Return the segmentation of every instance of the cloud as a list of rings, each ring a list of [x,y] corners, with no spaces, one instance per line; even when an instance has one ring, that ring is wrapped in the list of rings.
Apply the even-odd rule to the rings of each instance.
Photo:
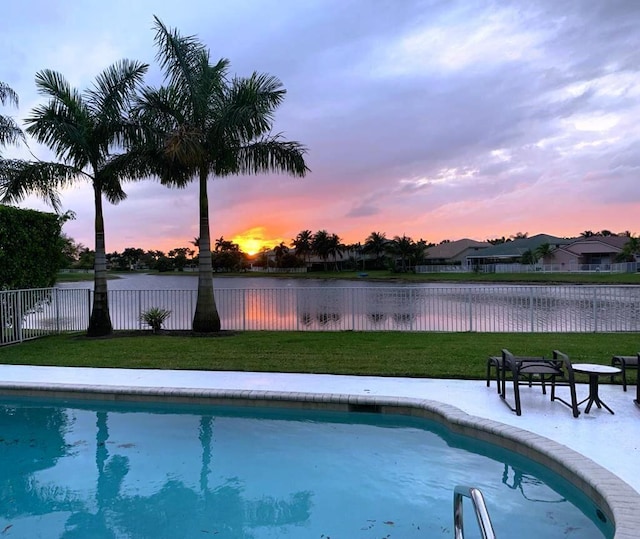
[[[330,229],[348,242],[362,241],[373,229],[435,241],[465,237],[480,239],[523,231],[567,235],[587,229],[632,230],[640,205],[637,177],[640,134],[636,119],[640,113],[640,3],[620,0],[542,0],[534,3],[446,1],[323,0],[295,1],[241,0],[232,4],[185,0],[181,5],[90,1],[81,9],[70,0],[55,3],[27,0],[4,9],[0,27],[7,43],[3,79],[20,93],[20,118],[39,100],[32,81],[36,70],[48,67],[62,70],[69,80],[84,88],[109,63],[124,56],[152,63],[150,82],[161,83],[153,45],[152,14],[187,34],[196,34],[210,47],[212,58],[229,57],[233,72],[246,76],[254,70],[278,75],[288,92],[284,104],[275,114],[275,130],[307,146],[311,173],[301,180],[282,175],[217,179],[209,183],[212,236],[233,237],[262,226],[264,238],[293,238],[302,229]],[[128,185],[129,199],[105,211],[109,250],[137,244],[148,247],[188,241],[197,235],[197,185],[181,191],[166,189],[151,181]],[[90,191],[83,187],[65,193],[64,204],[78,213],[78,219],[66,226],[84,244],[92,244],[92,208]],[[36,146],[33,152],[44,158],[48,152]]]

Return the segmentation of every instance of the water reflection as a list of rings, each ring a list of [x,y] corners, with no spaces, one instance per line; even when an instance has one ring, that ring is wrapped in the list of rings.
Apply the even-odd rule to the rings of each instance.
[[[397,284],[357,281],[222,277],[214,278],[217,304],[225,330],[398,330],[431,331],[530,332],[640,331],[640,286],[600,287],[584,286],[438,285],[432,284]],[[158,307],[171,310],[172,314],[164,325],[165,329],[189,329],[195,307],[197,280],[195,276],[163,277],[133,274],[110,282],[110,307],[112,321],[116,329],[144,329],[138,315],[147,308]],[[84,286],[87,291],[93,283],[64,283],[64,305],[56,304],[50,307],[51,324],[61,316],[59,329],[80,329],[66,326],[68,313],[76,313],[86,326],[88,299],[80,290],[68,290],[76,286]],[[72,297],[66,297],[71,292],[77,293]]]
[[[558,491],[548,485],[548,474],[537,476],[502,449],[497,454],[469,439],[448,434],[440,427],[431,431],[428,422],[369,414],[354,415],[325,413],[319,416],[291,411],[228,409],[194,408],[170,410],[154,405],[138,408],[84,404],[64,410],[45,405],[17,406],[0,406],[0,425],[6,450],[0,470],[0,530],[12,530],[7,536],[112,539],[165,538],[209,536],[251,539],[271,537],[387,537],[392,535],[406,539],[450,535],[452,486],[471,481],[486,492],[492,504],[492,517],[501,536],[517,536],[522,529],[539,530],[537,537],[554,537],[569,527],[579,530],[581,539],[602,539],[597,527],[570,502],[559,498],[557,507],[539,507],[539,501],[555,501]]]

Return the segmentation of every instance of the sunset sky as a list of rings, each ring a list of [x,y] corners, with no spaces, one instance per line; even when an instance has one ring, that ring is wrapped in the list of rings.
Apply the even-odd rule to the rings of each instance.
[[[276,114],[275,131],[308,147],[307,163],[311,171],[303,180],[280,174],[210,180],[211,236],[239,241],[246,251],[292,239],[302,230],[327,230],[348,243],[362,241],[373,231],[436,242],[466,238],[481,240],[524,232],[574,237],[585,230],[640,231],[640,3],[636,0],[538,0],[534,2],[451,0],[184,0],[180,2],[65,0],[24,0],[3,5],[0,26],[2,57],[0,79],[19,93],[20,109],[1,108],[20,122],[41,99],[35,91],[34,74],[45,67],[59,71],[77,88],[86,89],[101,70],[122,57],[151,63],[147,83],[157,86],[163,81],[155,60],[153,15],[185,34],[196,34],[210,48],[212,61],[228,57],[233,74],[244,76],[258,70],[279,77],[288,95]],[[197,184],[183,190],[170,190],[151,180],[126,185],[128,199],[117,206],[105,206],[107,252],[131,246],[164,250],[187,245],[197,234]],[[91,192],[85,183],[63,194],[63,208],[77,213],[77,219],[65,225],[65,233],[93,249],[93,208]],[[31,149],[40,159],[52,158],[46,149],[32,143]],[[25,149],[5,149],[4,156],[29,157]],[[41,202],[29,198],[21,207],[46,208]],[[243,240],[256,240],[253,249]]]

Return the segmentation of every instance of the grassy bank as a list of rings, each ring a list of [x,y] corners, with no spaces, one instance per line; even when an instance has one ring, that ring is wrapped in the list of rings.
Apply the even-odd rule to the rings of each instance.
[[[465,273],[434,273],[430,274],[396,273],[386,271],[367,271],[365,278],[358,271],[294,273],[266,273],[254,272],[216,273],[213,277],[258,278],[265,277],[269,278],[343,280],[357,280],[412,283],[476,283],[480,284],[487,283],[558,284],[623,284],[640,285],[640,273],[618,273],[614,274],[598,273],[502,273],[485,274]],[[57,278],[57,282],[93,281],[93,273],[60,273]],[[138,273],[161,276],[193,276],[198,274],[193,272],[160,272],[147,271]],[[127,275],[128,272],[121,273],[109,272],[109,278],[117,278],[121,275]]]
[[[0,348],[0,363],[65,366],[287,372],[481,379],[485,376],[486,358],[506,348],[519,355],[550,355],[554,348],[569,354],[573,362],[590,362],[608,364],[613,354],[632,355],[640,351],[640,333],[590,334],[556,333],[543,334],[481,333],[335,332],[240,332],[218,337],[197,337],[168,335],[116,336],[108,338],[91,339],[79,334],[62,335],[43,338],[17,345]]]

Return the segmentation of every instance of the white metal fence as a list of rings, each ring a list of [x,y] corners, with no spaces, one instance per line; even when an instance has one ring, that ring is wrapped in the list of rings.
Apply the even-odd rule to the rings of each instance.
[[[634,273],[640,271],[640,264],[636,262],[626,262],[622,263],[590,264],[522,264],[516,263],[494,264],[468,265],[419,265],[415,267],[415,273],[536,273]]]
[[[313,287],[258,289],[223,289],[214,291],[224,330],[242,330],[389,331],[502,332],[640,332],[640,286],[488,286],[430,287]],[[39,289],[0,292],[0,321],[2,329],[0,344],[8,344],[47,334],[87,329],[93,292],[85,289]],[[115,290],[109,292],[110,313],[114,328],[118,330],[148,329],[140,319],[140,314],[151,307],[170,309],[171,315],[162,327],[169,330],[190,330],[197,294],[196,290]]]

